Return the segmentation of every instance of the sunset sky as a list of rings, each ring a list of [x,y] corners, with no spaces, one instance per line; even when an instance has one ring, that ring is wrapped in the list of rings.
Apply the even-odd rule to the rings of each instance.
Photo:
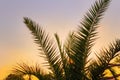
[[[88,10],[94,2],[96,0],[0,0],[0,80],[4,78],[7,74],[16,64],[17,63],[23,62],[30,63],[39,63],[43,62],[40,60],[42,60],[39,56],[38,48],[36,44],[34,43],[33,38],[29,31],[23,22],[23,17],[28,17],[40,24],[53,38],[53,34],[57,32],[61,39],[62,40],[64,41],[69,31],[76,30],[77,26],[80,25],[80,22],[84,15]],[[120,38],[120,0],[112,0],[112,1],[107,11],[104,16],[99,25],[100,26],[98,30],[99,32],[98,37],[99,37],[96,42],[96,44],[93,51],[98,51],[99,48],[104,47],[108,45],[108,43],[113,41],[117,38]]]

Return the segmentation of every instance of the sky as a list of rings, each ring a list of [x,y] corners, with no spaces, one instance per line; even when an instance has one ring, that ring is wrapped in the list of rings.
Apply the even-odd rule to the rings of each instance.
[[[0,80],[4,78],[12,69],[16,64],[21,62],[32,63],[36,63],[36,62],[41,64],[43,60],[39,57],[39,53],[37,45],[35,44],[32,36],[27,28],[23,22],[23,17],[28,17],[30,18],[37,23],[42,27],[53,37],[54,33],[56,33],[57,32],[61,39],[62,40],[64,41],[69,31],[76,30],[76,29],[80,23],[83,17],[95,0],[0,0]],[[112,1],[109,7],[99,25],[98,32],[98,37],[99,37],[96,41],[93,51],[96,51],[102,47],[106,47],[109,43],[120,37],[120,15],[119,17],[120,11],[120,0],[112,0]]]

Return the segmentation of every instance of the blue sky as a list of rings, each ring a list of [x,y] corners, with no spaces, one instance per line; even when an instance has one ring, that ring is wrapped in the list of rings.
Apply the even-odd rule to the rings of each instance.
[[[38,56],[38,51],[36,46],[34,43],[33,38],[30,33],[28,29],[26,27],[23,22],[23,17],[28,17],[32,19],[38,23],[43,27],[47,30],[46,31],[50,33],[50,35],[52,35],[57,32],[60,36],[63,41],[67,35],[69,31],[74,30],[76,29],[84,15],[90,7],[91,5],[95,0],[0,0],[0,62],[0,70],[2,70],[0,73],[0,80],[3,76],[3,75],[7,73],[7,71],[11,70],[11,66],[17,65],[15,64],[18,62],[26,60],[27,62],[32,61],[34,62],[39,60],[39,62],[41,62]],[[117,38],[120,38],[120,14],[120,1],[118,0],[112,0],[111,4],[110,4],[109,8],[105,14],[104,18],[102,19],[100,24],[100,28],[98,29],[99,33],[98,37],[101,37],[96,41],[97,43],[94,49],[99,49],[100,47],[105,46],[110,42]]]

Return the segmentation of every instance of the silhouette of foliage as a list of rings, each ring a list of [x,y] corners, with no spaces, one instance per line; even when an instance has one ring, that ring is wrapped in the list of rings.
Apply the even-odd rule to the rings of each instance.
[[[83,20],[82,22],[81,20],[81,25],[78,26],[77,30],[69,34],[68,39],[66,40],[64,44],[62,44],[58,35],[57,36],[57,32],[55,35],[56,43],[55,42],[46,32],[46,31],[35,22],[30,19],[31,18],[25,17],[24,18],[24,23],[25,23],[27,27],[31,32],[34,37],[35,43],[39,45],[39,49],[41,56],[42,54],[44,59],[45,57],[45,65],[49,65],[49,69],[48,74],[44,73],[41,72],[42,68],[36,65],[35,67],[29,66],[27,64],[19,65],[14,69],[13,73],[16,73],[22,75],[28,74],[29,75],[34,75],[40,79],[41,80],[85,80],[103,80],[111,78],[113,78],[116,80],[119,75],[120,74],[116,74],[114,70],[112,68],[119,65],[115,62],[120,63],[120,53],[119,55],[120,47],[120,39],[116,39],[113,43],[110,44],[108,48],[100,50],[100,53],[94,53],[96,54],[96,58],[88,59],[89,55],[92,53],[91,49],[93,46],[96,39],[97,32],[96,30],[100,21],[103,16],[104,12],[105,12],[109,5],[111,0],[97,0],[91,7],[84,17]],[[107,77],[105,77],[105,70],[109,70],[113,76]],[[46,78],[47,76],[47,79],[43,79]],[[114,61],[111,60],[115,59],[114,60]]]
[[[5,80],[24,80],[24,79],[21,75],[9,74],[6,78]]]

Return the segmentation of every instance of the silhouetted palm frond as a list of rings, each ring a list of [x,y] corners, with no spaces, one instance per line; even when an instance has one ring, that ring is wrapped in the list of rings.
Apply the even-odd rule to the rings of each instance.
[[[22,76],[26,75],[30,75],[29,76],[33,75],[37,77],[38,79],[43,80],[51,80],[52,78],[52,76],[50,72],[48,73],[47,73],[37,64],[33,66],[30,66],[24,63],[20,64],[19,64],[13,69],[13,73],[19,75],[24,75]]]
[[[54,43],[50,38],[48,34],[46,34],[46,32],[40,27],[39,26],[39,25],[34,22],[30,19],[28,18],[24,18],[24,22],[29,29],[32,33],[35,38],[35,42],[39,45],[40,49],[40,50],[43,54],[43,56],[44,54],[46,58],[45,58],[48,63],[49,64],[52,71],[55,75],[56,79],[61,79],[63,77],[62,74],[61,60],[60,56],[61,57],[59,53],[57,51],[56,47]]]
[[[100,50],[102,51],[98,54],[95,55],[97,55],[97,59],[94,63],[93,61],[93,65],[91,62],[90,68],[91,67],[90,71],[92,75],[92,77],[96,78],[93,80],[99,79],[97,78],[101,78],[102,75],[103,77],[103,72],[107,69],[109,69],[111,72],[112,70],[113,76],[114,74],[111,67],[113,66],[110,66],[112,60],[118,56],[119,55],[120,55],[119,53],[120,49],[120,40],[116,40],[113,44],[110,45],[108,49]],[[100,73],[97,73],[98,72]]]
[[[25,80],[22,75],[10,74],[3,80]]]
[[[70,56],[72,56],[71,58],[73,62],[73,67],[74,65],[72,73],[75,73],[71,76],[74,77],[73,80],[76,79],[80,80],[84,75],[84,71],[87,61],[87,59],[89,55],[91,52],[91,48],[93,45],[93,43],[95,39],[96,33],[97,33],[96,30],[98,26],[97,26],[103,14],[106,10],[107,6],[108,7],[110,0],[98,0],[100,1],[96,1],[94,5],[93,5],[91,9],[90,8],[88,13],[87,11],[87,13],[84,17],[83,21],[81,23],[82,25],[78,27],[78,29],[76,33],[75,31],[73,42],[72,40],[72,45],[70,50],[73,55]],[[77,75],[79,76],[74,76]]]

